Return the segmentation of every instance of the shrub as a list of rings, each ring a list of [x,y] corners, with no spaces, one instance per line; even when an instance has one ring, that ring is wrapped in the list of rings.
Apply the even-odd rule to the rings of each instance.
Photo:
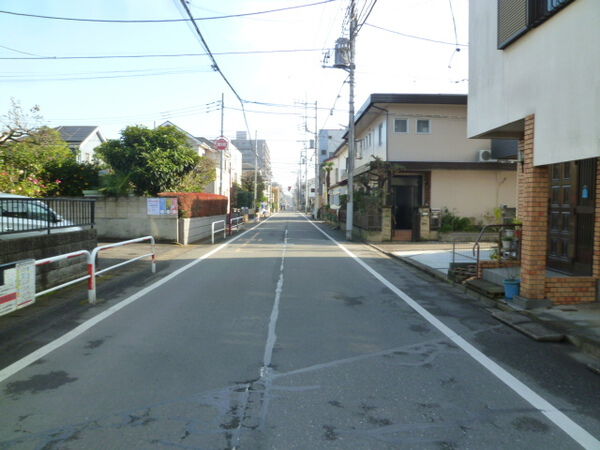
[[[203,217],[227,214],[227,197],[221,195],[205,193],[170,192],[164,192],[157,195],[160,197],[176,197],[178,201],[179,217]]]
[[[471,219],[466,217],[461,217],[454,214],[447,209],[444,209],[441,220],[440,229],[441,232],[467,232],[480,231],[480,227],[472,223]]]

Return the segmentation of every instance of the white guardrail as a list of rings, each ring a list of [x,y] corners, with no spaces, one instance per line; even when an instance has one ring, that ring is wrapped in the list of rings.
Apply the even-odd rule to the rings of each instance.
[[[138,238],[129,240],[105,245],[97,247],[92,251],[88,259],[88,273],[89,277],[88,284],[88,300],[90,304],[94,304],[96,301],[96,285],[95,280],[96,276],[109,271],[144,258],[150,256],[151,260],[152,273],[156,273],[156,263],[155,240],[153,236],[145,236]],[[151,245],[151,253],[145,254],[108,267],[99,271],[96,271],[96,256],[100,251],[143,241],[150,241]]]
[[[243,216],[239,216],[230,219],[230,234],[233,232],[231,231],[234,227],[237,231],[239,228],[240,223],[244,223],[244,218]]]
[[[86,250],[77,251],[66,254],[50,257],[35,261],[35,266],[40,266],[85,255],[87,260],[88,275],[84,276],[40,292],[35,293],[36,298],[41,296],[87,279],[88,281],[88,302],[93,305],[96,301],[96,277],[99,275],[122,266],[150,256],[151,260],[152,273],[156,273],[156,263],[155,240],[153,236],[145,236],[138,238],[129,240],[105,245],[97,247],[90,252]],[[96,269],[96,259],[99,252],[108,249],[145,241],[150,241],[151,247],[151,252],[108,267],[98,271]]]
[[[227,229],[225,220],[221,220],[213,222],[212,221],[211,228],[211,241],[213,245],[215,242],[215,233],[223,231],[223,238],[227,237],[226,236]],[[224,224],[222,229],[215,230],[215,225],[220,223]]]
[[[50,257],[35,261],[35,267],[40,266],[59,261],[73,258],[85,255],[88,262],[88,268],[89,266],[90,256],[90,252],[86,250],[82,250],[73,252],[61,255]],[[88,275],[81,277],[51,288],[40,292],[36,292],[35,295],[36,298],[49,293],[90,278],[89,270]]]

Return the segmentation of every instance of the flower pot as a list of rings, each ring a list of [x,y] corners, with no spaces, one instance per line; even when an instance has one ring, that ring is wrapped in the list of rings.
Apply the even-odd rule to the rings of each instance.
[[[515,232],[515,230],[511,229],[505,229],[503,233],[503,236],[507,238],[514,238]]]
[[[518,296],[520,292],[520,279],[507,279],[503,281],[505,293],[505,298],[511,300],[516,296]]]

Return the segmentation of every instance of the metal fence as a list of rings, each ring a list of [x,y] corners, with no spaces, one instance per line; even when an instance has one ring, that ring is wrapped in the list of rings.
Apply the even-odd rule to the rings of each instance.
[[[93,227],[95,220],[95,201],[90,199],[71,199],[55,198],[37,199],[10,197],[0,197],[0,235],[27,233],[37,232],[38,234],[49,233],[53,231],[75,231],[80,230],[84,227]]]

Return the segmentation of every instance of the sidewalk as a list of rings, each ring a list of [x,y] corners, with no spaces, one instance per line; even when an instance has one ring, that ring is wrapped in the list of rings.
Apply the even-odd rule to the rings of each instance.
[[[548,308],[542,308],[523,310],[513,305],[507,300],[496,301],[496,307],[505,311],[511,311],[530,318],[543,325],[564,334],[567,340],[584,352],[600,360],[600,302],[572,305],[558,305]],[[387,254],[420,269],[439,279],[448,280],[447,275],[448,268],[453,260],[452,243],[426,242],[419,243],[383,242],[369,244]],[[457,243],[457,253],[454,257],[455,262],[465,262],[474,261],[472,254],[472,243]],[[481,259],[489,259],[489,250],[482,248]]]

